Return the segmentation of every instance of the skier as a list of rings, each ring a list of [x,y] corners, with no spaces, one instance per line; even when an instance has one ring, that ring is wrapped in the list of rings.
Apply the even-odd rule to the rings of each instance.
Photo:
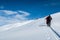
[[[46,17],[46,22],[47,26],[49,26],[50,28],[51,24],[52,17],[50,15]]]

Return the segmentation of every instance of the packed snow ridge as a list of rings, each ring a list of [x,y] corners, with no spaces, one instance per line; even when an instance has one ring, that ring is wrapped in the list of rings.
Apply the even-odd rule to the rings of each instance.
[[[60,38],[58,38],[56,34],[48,27],[46,25],[45,20],[45,16],[44,18],[40,18],[38,19],[26,21],[27,22],[17,23],[11,24],[0,27],[0,40],[59,40]],[[52,18],[52,22],[51,25],[52,23],[51,27],[59,34],[60,34],[60,24],[59,26],[60,22],[60,17],[59,19],[60,15],[60,12],[56,13],[51,15],[53,19]]]

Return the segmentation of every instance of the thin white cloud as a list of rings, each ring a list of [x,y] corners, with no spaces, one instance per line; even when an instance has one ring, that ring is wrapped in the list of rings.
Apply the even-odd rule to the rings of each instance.
[[[56,6],[60,5],[59,1],[58,3],[52,2],[53,3],[48,3],[47,5],[47,3],[43,5],[46,6]]]
[[[30,15],[28,12],[20,11],[21,12],[15,11],[4,10],[0,10],[1,14],[5,14],[6,15],[1,16],[3,15],[0,15],[0,25],[12,23],[21,22],[28,20],[28,18],[26,16]],[[21,13],[23,14],[18,14]],[[17,15],[14,15],[15,14]],[[12,16],[11,17],[11,15],[12,15]]]
[[[30,13],[23,11],[18,11],[21,13],[25,16],[29,16],[30,14]]]
[[[18,12],[6,10],[0,10],[0,12],[3,12],[10,15],[11,14],[16,14]]]

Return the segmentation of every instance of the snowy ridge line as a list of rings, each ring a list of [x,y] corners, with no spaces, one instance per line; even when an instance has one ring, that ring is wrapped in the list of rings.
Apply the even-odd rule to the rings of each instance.
[[[60,37],[60,36],[51,26],[50,28],[55,34],[59,39]],[[57,40],[59,40],[58,38]]]
[[[2,27],[0,27],[0,32],[12,29],[12,28],[16,28],[27,24],[35,20],[29,20],[31,21],[27,21],[22,23],[16,23],[12,25],[13,24],[6,25]],[[10,26],[11,26],[11,27],[10,28]]]

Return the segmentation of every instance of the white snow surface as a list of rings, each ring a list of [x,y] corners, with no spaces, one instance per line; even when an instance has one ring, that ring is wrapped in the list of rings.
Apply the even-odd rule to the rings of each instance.
[[[34,19],[36,20],[30,20],[22,23],[18,23],[6,25],[2,27],[0,27],[0,40],[59,40],[60,39],[50,28],[46,26],[45,20],[45,16],[44,18]],[[52,23],[51,27],[59,34],[60,34],[60,24],[59,26],[60,22],[60,18],[58,17],[60,17],[60,13],[59,12],[51,15],[53,19],[52,18]]]

